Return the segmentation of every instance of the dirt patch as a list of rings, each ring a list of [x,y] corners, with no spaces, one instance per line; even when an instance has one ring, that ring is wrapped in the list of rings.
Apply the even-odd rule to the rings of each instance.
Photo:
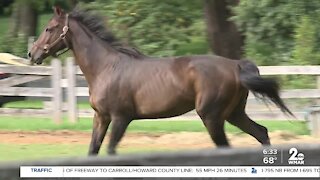
[[[133,147],[131,148],[140,147],[150,148],[183,149],[188,149],[209,148],[214,146],[208,134],[204,132],[180,132],[178,133],[159,133],[155,134],[137,133],[127,133],[120,144],[121,147]],[[19,144],[84,144],[86,145],[90,143],[91,133],[86,132],[66,131],[46,131],[26,132],[19,131],[15,132],[0,132],[0,143]],[[272,144],[287,144],[310,143],[314,144],[316,143],[320,143],[320,138],[316,138],[309,136],[297,135],[287,132],[277,131],[269,134]],[[228,134],[228,138],[233,147],[257,146],[261,145],[253,138],[246,134]]]

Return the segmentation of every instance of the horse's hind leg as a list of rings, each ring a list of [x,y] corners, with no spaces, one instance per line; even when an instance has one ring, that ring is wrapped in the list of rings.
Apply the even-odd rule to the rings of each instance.
[[[89,149],[89,155],[94,155],[98,154],[99,151],[104,138],[109,125],[111,121],[111,119],[107,117],[99,115],[98,113],[95,113],[93,121],[93,128],[91,141]]]
[[[258,140],[261,144],[266,145],[270,145],[270,141],[267,128],[263,126],[258,124],[249,118],[245,111],[244,106],[245,108],[245,101],[244,103],[237,107],[237,109],[233,112],[228,120],[232,125],[236,126],[242,130],[243,131],[249,134]]]
[[[203,118],[202,119],[204,124],[208,131],[211,138],[215,144],[219,147],[225,147],[229,146],[229,145],[224,129],[224,119],[220,118],[217,116],[207,116]]]
[[[108,153],[109,155],[113,155],[116,154],[116,150],[115,149],[117,145],[120,141],[124,134],[126,129],[131,121],[131,119],[119,116],[115,116],[113,117],[112,118],[112,130],[108,147]]]
[[[224,119],[222,116],[222,112],[218,109],[221,109],[216,104],[216,106],[209,102],[207,103],[203,101],[198,101],[197,107],[196,110],[198,114],[202,120],[205,126],[206,127],[211,138],[216,145],[220,147],[223,146],[229,146],[229,145],[224,129]]]
[[[246,113],[242,113],[244,114],[240,114],[237,116],[233,116],[228,120],[231,124],[236,126],[240,128],[243,131],[249,134],[258,140],[261,144],[266,145],[270,145],[270,141],[267,128],[263,126],[258,124],[249,118]]]

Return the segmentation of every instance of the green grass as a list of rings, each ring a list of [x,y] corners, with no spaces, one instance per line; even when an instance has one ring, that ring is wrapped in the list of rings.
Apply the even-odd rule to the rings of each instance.
[[[5,104],[4,107],[9,108],[18,108],[39,109],[44,107],[42,106],[44,106],[42,101],[17,101],[15,102],[10,102]]]
[[[91,118],[81,118],[78,123],[72,124],[66,121],[59,125],[54,123],[48,118],[39,118],[17,117],[10,117],[0,116],[0,130],[10,130],[14,131],[19,130],[27,131],[50,130],[68,130],[87,131],[91,131],[92,126],[92,122]],[[143,132],[148,133],[157,132],[181,132],[183,131],[200,132],[206,131],[201,121],[167,121],[152,120],[148,121],[134,121],[129,125],[128,131],[135,132]],[[309,133],[307,126],[305,122],[299,122],[295,121],[291,122],[287,121],[259,121],[257,122],[267,127],[271,131],[289,131],[295,134],[304,135],[308,135]],[[226,126],[226,131],[232,133],[238,133],[242,131],[227,123]]]
[[[88,149],[88,145],[84,145],[76,144],[75,145],[69,144],[0,144],[0,161],[27,160],[31,160],[45,158],[67,157],[74,156],[86,156]],[[122,154],[135,153],[140,153],[162,151],[167,151],[170,149],[162,148],[158,149],[150,148],[125,148],[119,147],[118,153]],[[106,154],[105,145],[103,145],[101,151],[100,156],[105,156]]]
[[[40,118],[18,117],[10,117],[0,116],[0,130],[23,130],[27,131],[48,130],[72,130],[87,131],[91,131],[92,123],[92,118],[80,118],[79,122],[75,124],[72,124],[65,121],[61,124],[58,125],[52,122],[51,118]],[[190,131],[197,132],[206,131],[201,121],[161,121],[155,120],[153,121],[133,121],[130,125],[128,130],[136,132],[173,132]],[[292,132],[292,133],[304,135],[309,133],[305,122],[289,121],[269,121],[257,121],[261,124],[267,127],[270,131],[283,130]],[[43,108],[43,101],[19,101],[17,102],[6,103],[5,107],[12,108]],[[226,128],[227,132],[237,133],[241,131],[235,127],[227,123]],[[81,109],[86,109],[91,108],[88,102],[79,102],[77,106]]]
[[[47,158],[51,158],[73,156],[86,156],[88,148],[88,145],[74,144],[47,144],[36,142],[33,144],[11,144],[1,143],[0,139],[0,161],[22,160]],[[0,116],[0,131],[13,131],[22,130],[27,131],[50,130],[71,130],[91,132],[92,121],[91,118],[81,118],[77,124],[71,124],[65,121],[59,125],[53,123],[49,118],[7,117]],[[153,121],[133,121],[128,128],[128,132],[156,133],[165,133],[186,131],[197,132],[202,132],[206,131],[203,125],[200,121],[160,121],[157,120]],[[309,134],[305,122],[273,121],[259,121],[259,123],[265,125],[271,132],[280,130],[283,131],[288,131],[295,134],[304,135]],[[132,153],[141,153],[159,151],[173,151],[165,147],[161,148],[143,148],[119,147],[119,154]],[[226,129],[228,133],[240,133],[243,132],[230,124],[226,124]],[[100,155],[105,156],[105,144],[102,148]]]
[[[10,117],[2,116],[4,117],[0,117],[0,130],[14,130],[12,131],[19,130],[28,131],[49,130],[78,130],[85,131],[90,130],[92,126],[91,125],[92,121],[86,118],[82,119],[80,119],[79,123],[73,124],[66,122],[61,123],[63,124],[56,124],[51,120],[48,118],[37,118],[31,117],[33,118],[23,117]]]
[[[21,101],[11,102],[5,104],[4,107],[9,108],[21,108],[40,109],[44,107],[44,105],[43,101],[37,100],[29,100],[25,101]],[[89,103],[90,102],[78,102],[78,108],[83,109],[90,109],[91,107]]]

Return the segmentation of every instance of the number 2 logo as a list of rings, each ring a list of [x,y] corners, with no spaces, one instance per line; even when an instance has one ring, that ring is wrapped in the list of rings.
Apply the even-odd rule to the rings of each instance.
[[[292,148],[289,150],[289,154],[291,155],[289,159],[289,160],[294,161],[299,160],[303,160],[304,158],[304,154],[302,153],[298,153],[298,152],[297,148]]]

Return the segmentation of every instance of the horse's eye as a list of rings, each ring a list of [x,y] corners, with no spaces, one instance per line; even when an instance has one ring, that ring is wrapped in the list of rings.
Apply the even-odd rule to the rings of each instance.
[[[47,28],[44,30],[47,32],[51,32],[51,29]]]

